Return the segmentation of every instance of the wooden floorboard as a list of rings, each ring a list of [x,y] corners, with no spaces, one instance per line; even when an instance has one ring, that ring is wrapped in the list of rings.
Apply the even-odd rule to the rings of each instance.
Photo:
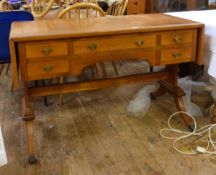
[[[0,175],[183,175],[215,175],[215,171],[216,165],[215,156],[206,156],[198,155],[194,156],[182,155],[176,152],[172,147],[172,141],[161,138],[159,134],[160,129],[166,127],[166,123],[169,116],[176,111],[173,98],[168,94],[166,94],[153,101],[147,114],[143,117],[135,117],[127,114],[127,105],[134,96],[145,84],[130,85],[89,92],[83,92],[64,95],[64,101],[63,105],[59,105],[59,96],[48,96],[48,107],[44,107],[43,98],[39,97],[33,99],[33,103],[36,118],[35,123],[35,134],[39,163],[35,165],[29,165],[26,160],[27,156],[25,133],[25,124],[18,118],[22,115],[21,108],[21,103],[23,94],[22,90],[15,91],[13,94],[10,92],[11,82],[10,72],[8,76],[4,74],[0,77],[0,120],[4,136],[8,159],[8,164],[0,168]],[[147,70],[145,64],[146,63],[138,64],[131,62],[123,63],[118,61],[117,65],[120,75],[124,75],[134,73],[140,73],[140,70]],[[209,93],[204,94],[195,94],[191,97],[200,105],[203,111],[211,102],[211,98]],[[114,76],[112,67],[110,63],[106,63],[107,75]],[[208,117],[204,118],[198,118],[198,123],[200,126],[210,121]],[[175,120],[174,125],[183,129],[185,128],[181,120]]]

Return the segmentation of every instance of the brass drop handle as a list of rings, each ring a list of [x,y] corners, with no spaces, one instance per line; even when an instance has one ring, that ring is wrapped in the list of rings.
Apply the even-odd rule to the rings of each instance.
[[[172,54],[173,58],[175,58],[176,59],[182,57],[182,54],[180,53],[174,53]]]
[[[178,35],[175,35],[173,39],[175,43],[176,42],[177,44],[181,43],[182,38]]]
[[[138,5],[138,2],[134,2],[134,5]]]
[[[47,48],[43,48],[42,51],[43,54],[47,56],[52,52],[52,49],[48,47]]]
[[[135,43],[138,47],[143,45],[144,43],[144,41],[142,40],[136,40]]]
[[[97,46],[96,44],[90,44],[89,46],[88,44],[88,49],[90,49],[92,51],[96,50]]]
[[[48,73],[52,71],[54,67],[52,66],[54,65],[48,64],[44,66],[43,69],[44,71]]]

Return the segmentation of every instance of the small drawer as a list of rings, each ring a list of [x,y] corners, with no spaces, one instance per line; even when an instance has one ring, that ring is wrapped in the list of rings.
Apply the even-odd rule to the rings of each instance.
[[[47,42],[49,43],[33,44],[28,44],[25,46],[26,50],[26,55],[27,59],[30,58],[48,57],[59,56],[63,56],[68,55],[68,46],[66,42]]]
[[[143,0],[130,0],[128,1],[127,10],[127,14],[141,14],[145,12],[145,1]]]
[[[57,60],[55,61],[46,61],[42,62],[28,63],[27,66],[27,70],[28,76],[32,81],[35,77],[35,79],[43,79],[51,76],[51,75],[55,76],[54,75],[60,76],[62,73],[66,73],[69,72],[69,64],[67,60]]]
[[[193,42],[194,34],[195,31],[193,30],[182,30],[180,31],[170,32],[166,32],[161,34],[161,44],[162,46],[171,45],[176,44],[174,45],[181,44],[191,43]]]
[[[185,47],[185,48],[167,49],[165,49],[161,51],[161,63],[166,64],[172,64],[176,63],[192,61],[193,59],[193,49],[189,47]]]
[[[94,39],[82,40],[74,41],[73,45],[74,53],[75,55],[82,54],[97,53],[102,52],[113,51],[128,50],[136,48],[148,48],[155,47],[156,45],[156,35],[152,34],[153,35],[141,35],[113,37],[106,38],[102,39]]]

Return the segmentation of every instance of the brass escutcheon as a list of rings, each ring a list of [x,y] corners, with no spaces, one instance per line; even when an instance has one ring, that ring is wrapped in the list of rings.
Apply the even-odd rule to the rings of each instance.
[[[178,58],[179,58],[183,55],[180,53],[173,53],[172,55],[175,59]]]
[[[175,42],[179,44],[180,42],[181,44],[182,39],[179,35],[175,35],[173,39],[174,41]]]
[[[90,44],[89,46],[88,44],[88,49],[92,50],[92,51],[96,50],[97,46],[96,44]]]
[[[43,69],[44,71],[48,73],[52,71],[54,67],[52,66],[54,65],[48,64],[44,66]]]
[[[144,43],[144,41],[142,40],[136,40],[135,43],[137,46],[142,46]]]
[[[43,49],[42,48],[42,53],[47,56],[52,52],[52,49],[48,47]]]

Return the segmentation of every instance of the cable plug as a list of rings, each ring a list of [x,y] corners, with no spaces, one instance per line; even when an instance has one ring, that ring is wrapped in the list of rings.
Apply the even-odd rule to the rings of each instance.
[[[206,153],[207,152],[206,148],[200,146],[196,146],[196,149],[195,149],[197,153],[202,154]]]

